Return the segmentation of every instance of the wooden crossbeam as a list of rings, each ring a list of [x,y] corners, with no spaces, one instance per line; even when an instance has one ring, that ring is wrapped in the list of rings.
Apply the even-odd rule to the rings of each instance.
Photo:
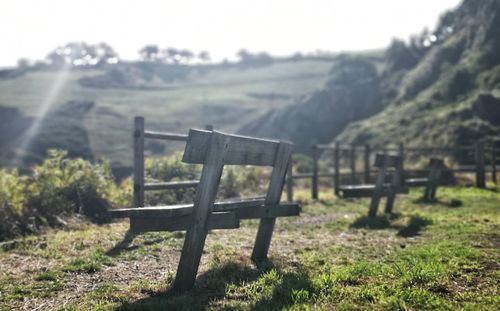
[[[132,232],[137,233],[163,231],[184,231],[189,230],[191,215],[180,215],[182,216],[166,217],[161,216],[147,217],[138,217],[130,216],[130,228]],[[234,212],[216,212],[209,215],[207,222],[207,230],[226,229],[232,229],[239,228],[240,224],[238,215]]]
[[[145,191],[158,190],[174,190],[181,189],[192,188],[196,187],[199,183],[199,181],[176,181],[172,182],[165,182],[151,183],[147,183],[143,186]]]

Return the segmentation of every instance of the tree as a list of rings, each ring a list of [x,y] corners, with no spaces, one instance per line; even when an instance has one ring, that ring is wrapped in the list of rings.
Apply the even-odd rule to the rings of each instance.
[[[148,61],[151,62],[157,60],[158,54],[159,54],[159,50],[158,46],[154,45],[145,45],[140,51],[139,49],[139,53],[144,61]]]
[[[200,53],[199,51],[198,58],[199,60],[204,63],[207,63],[211,61],[211,57],[208,51],[201,51]]]

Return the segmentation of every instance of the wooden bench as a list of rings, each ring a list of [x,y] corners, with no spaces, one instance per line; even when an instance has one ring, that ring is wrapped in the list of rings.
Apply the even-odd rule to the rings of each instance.
[[[435,199],[437,188],[439,184],[441,176],[442,171],[445,167],[444,160],[436,158],[431,158],[428,165],[429,173],[425,186],[425,188],[423,196],[423,200],[428,201],[434,201]]]
[[[372,218],[376,217],[377,212],[380,201],[383,196],[387,196],[384,213],[392,213],[395,198],[397,193],[401,192],[402,184],[402,175],[398,170],[402,165],[402,157],[377,153],[374,166],[378,168],[378,172],[372,195],[368,216]],[[391,184],[384,184],[387,172],[391,177]]]
[[[337,190],[340,197],[347,198],[351,198],[372,197],[374,193],[376,186],[375,184],[359,184],[357,185],[347,185],[339,186]],[[401,179],[397,179],[402,181],[403,171],[401,163],[397,162],[399,163],[397,167],[393,167],[394,169],[389,177],[389,182],[387,182],[387,174],[388,170],[386,169],[384,173],[382,186],[381,193],[382,196],[387,196],[391,187],[392,175],[399,175]],[[381,158],[385,155],[377,153],[374,166],[379,168],[379,172],[378,176],[380,176],[380,168]],[[409,193],[408,187],[402,185],[396,189],[397,193]],[[402,157],[396,156],[392,156],[388,155],[389,159],[396,157],[400,159]]]
[[[183,157],[183,162],[193,164],[203,164],[201,177],[195,193],[194,204],[169,206],[161,206],[125,209],[110,210],[111,217],[130,217],[132,232],[187,230],[174,284],[173,289],[179,291],[191,289],[194,285],[208,230],[238,228],[240,219],[261,219],[258,230],[252,254],[252,260],[258,262],[266,259],[275,223],[276,217],[289,216],[298,216],[300,212],[300,206],[294,203],[280,204],[280,199],[288,166],[290,162],[292,147],[291,143],[260,139],[226,134],[215,131],[207,131],[190,129]],[[225,165],[245,165],[268,166],[273,167],[270,184],[265,198],[242,199],[219,202],[215,202],[217,192],[223,169]]]

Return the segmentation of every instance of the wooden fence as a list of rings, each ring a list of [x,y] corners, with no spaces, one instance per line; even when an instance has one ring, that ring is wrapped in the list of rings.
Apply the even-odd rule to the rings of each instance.
[[[335,143],[332,145],[322,145],[320,144],[312,146],[312,172],[293,174],[293,168],[289,167],[287,178],[287,199],[293,202],[293,184],[295,179],[311,179],[311,197],[318,200],[319,186],[319,179],[328,177],[332,179],[332,185],[335,195],[339,196],[339,189],[341,185],[341,179],[348,179],[350,184],[372,183],[374,172],[371,167],[371,160],[376,153],[389,154],[391,153],[401,155],[403,159],[407,159],[409,155],[417,153],[426,153],[431,156],[434,153],[447,153],[451,154],[464,153],[469,153],[473,155],[473,163],[469,165],[462,165],[446,170],[455,173],[475,173],[475,180],[477,188],[484,188],[486,185],[486,174],[491,172],[491,180],[497,184],[497,160],[498,154],[496,146],[492,144],[487,148],[484,143],[480,142],[472,146],[448,147],[406,147],[402,144],[395,148],[383,148],[375,149],[368,145],[352,145]],[[321,155],[328,152],[332,154],[332,168],[326,171],[321,171],[319,167],[319,162]],[[402,178],[410,176],[427,173],[429,169],[405,169],[403,160]],[[341,168],[341,160],[348,160],[348,165],[347,172]],[[362,169],[357,168],[358,160],[356,162],[358,155],[362,155],[362,161],[363,165]],[[486,163],[486,155],[489,154],[489,163]]]
[[[341,144],[337,142],[331,145],[318,144],[312,146],[312,172],[294,174],[292,165],[289,165],[286,182],[287,198],[289,202],[293,202],[293,188],[294,180],[311,179],[311,197],[317,200],[319,196],[319,182],[321,178],[330,178],[335,195],[339,196],[339,189],[343,180],[348,180],[349,184],[371,183],[376,172],[371,167],[371,161],[377,153],[389,154],[391,153],[400,155],[404,159],[413,153],[449,153],[453,154],[462,153],[469,153],[473,155],[474,164],[464,165],[446,170],[453,172],[475,173],[476,186],[483,189],[486,185],[486,174],[491,172],[491,180],[497,184],[497,160],[498,154],[496,146],[492,144],[487,148],[484,143],[478,143],[474,146],[442,147],[405,147],[402,143],[397,147],[380,148],[376,149],[368,145]],[[134,122],[134,166],[133,170],[134,182],[134,207],[144,207],[144,192],[152,190],[159,190],[195,188],[198,184],[198,180],[152,183],[145,183],[144,174],[144,139],[156,139],[170,141],[186,141],[188,136],[184,134],[168,133],[145,130],[144,117],[135,117]],[[319,159],[325,153],[332,153],[332,168],[327,171],[321,171],[319,167]],[[428,172],[428,169],[405,169],[403,160],[402,178]],[[348,160],[347,170],[341,168],[341,160]],[[489,153],[490,161],[487,165],[485,155]],[[207,125],[205,129],[212,130],[213,126]],[[362,155],[362,160],[357,162],[358,155]],[[358,162],[362,162],[362,168],[357,167]]]
[[[134,148],[134,154],[133,159],[134,163],[133,170],[133,177],[134,181],[133,190],[133,207],[144,207],[144,195],[145,191],[156,190],[174,190],[179,189],[194,188],[199,184],[199,180],[169,182],[145,183],[144,172],[144,143],[145,139],[153,139],[171,141],[177,141],[186,142],[189,135],[172,133],[151,131],[145,130],[145,125],[144,118],[139,116],[134,118],[134,130],[133,134]],[[210,125],[206,125],[204,129],[210,130],[214,128]]]

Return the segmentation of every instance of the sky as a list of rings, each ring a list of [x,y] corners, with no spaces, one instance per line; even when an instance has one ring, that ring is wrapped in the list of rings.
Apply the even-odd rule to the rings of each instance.
[[[147,44],[155,44],[161,47],[185,48],[197,52],[207,49],[215,60],[232,59],[238,50],[244,48],[252,52],[265,51],[274,55],[290,55],[296,52],[308,53],[319,50],[337,52],[379,49],[388,46],[393,38],[407,39],[411,34],[420,33],[424,26],[433,29],[441,13],[458,5],[461,0],[245,0],[177,0],[88,0],[82,1],[60,0],[0,0],[0,36],[1,40],[0,67],[14,66],[19,58],[42,59],[56,47],[72,41],[84,41],[92,44],[106,41],[114,48],[122,59],[138,59],[138,49]]]

